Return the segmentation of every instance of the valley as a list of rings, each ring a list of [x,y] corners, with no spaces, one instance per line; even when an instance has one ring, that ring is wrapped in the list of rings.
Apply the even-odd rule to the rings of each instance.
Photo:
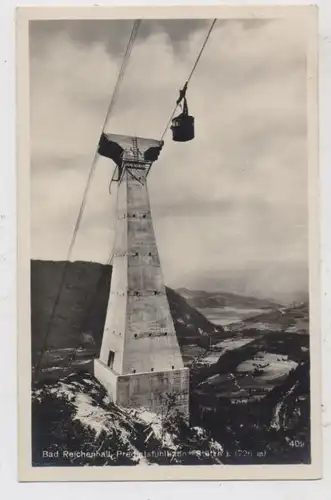
[[[226,451],[221,463],[308,463],[310,459],[309,430],[310,399],[309,394],[309,318],[308,304],[303,303],[287,306],[265,303],[253,307],[253,299],[244,297],[242,309],[250,310],[245,318],[239,313],[235,321],[224,325],[213,323],[194,307],[177,291],[167,288],[167,294],[184,363],[190,370],[190,404],[191,426],[204,429]],[[38,385],[51,386],[73,376],[92,377],[93,359],[99,355],[103,325],[111,276],[111,268],[91,263],[71,263],[66,290],[56,317],[43,358]],[[33,371],[40,352],[45,328],[61,270],[61,263],[34,261],[32,265],[32,347]],[[209,303],[215,317],[220,308],[219,303]],[[231,296],[239,309],[240,298]],[[302,443],[298,449],[290,444],[296,441]],[[42,409],[38,402],[38,413]],[[238,450],[245,451],[238,456]]]

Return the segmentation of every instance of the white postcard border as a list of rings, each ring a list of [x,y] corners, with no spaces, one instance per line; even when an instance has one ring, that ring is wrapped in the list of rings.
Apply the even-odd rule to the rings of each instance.
[[[317,112],[318,94],[317,68],[318,64],[317,43],[317,6],[298,6],[223,6],[203,6],[89,7],[21,7],[17,9],[16,21],[17,61],[17,158],[18,262],[18,378],[19,406],[18,411],[19,481],[115,481],[228,480],[316,479],[321,477],[322,471],[321,428],[320,317],[320,285],[319,252],[320,244],[318,174],[318,116]],[[28,26],[30,20],[45,19],[93,19],[218,18],[235,19],[277,18],[290,16],[306,16],[310,33],[307,54],[307,90],[309,189],[308,195],[309,201],[310,334],[311,386],[311,455],[312,461],[310,465],[261,465],[163,466],[153,467],[149,466],[65,467],[31,467],[31,388],[30,301],[30,196],[29,66],[29,45]]]

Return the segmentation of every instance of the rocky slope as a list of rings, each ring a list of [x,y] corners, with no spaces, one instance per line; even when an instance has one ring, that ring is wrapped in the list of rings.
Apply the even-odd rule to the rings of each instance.
[[[263,403],[265,407],[264,417],[269,418],[270,427],[277,430],[285,433],[294,429],[300,429],[304,427],[309,420],[309,405],[305,404],[309,393],[310,371],[309,362],[303,362],[298,365],[296,369],[292,371],[284,382],[273,389],[266,397]]]
[[[220,464],[223,456],[223,448],[200,427],[188,427],[170,408],[160,417],[144,410],[128,410],[121,408],[109,401],[104,389],[94,377],[87,373],[72,374],[54,383],[35,385],[33,389],[32,409],[33,435],[33,464],[45,466],[120,465],[137,465]]]

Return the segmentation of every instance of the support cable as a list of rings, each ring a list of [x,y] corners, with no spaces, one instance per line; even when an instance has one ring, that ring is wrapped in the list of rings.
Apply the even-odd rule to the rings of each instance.
[[[66,274],[68,266],[76,240],[78,232],[86,205],[88,195],[93,177],[95,172],[98,155],[98,148],[97,148],[92,162],[78,215],[69,247],[66,259],[62,270],[60,284],[53,306],[40,353],[36,365],[34,373],[34,378],[37,378],[40,370],[43,357],[47,347],[47,342],[55,315],[63,289]],[[120,69],[109,106],[105,117],[101,133],[102,134],[116,103],[119,92],[120,86],[123,80],[129,61],[130,56],[134,45],[141,22],[141,20],[135,20],[133,26]]]
[[[96,284],[94,292],[89,305],[88,310],[81,324],[83,330],[85,324],[87,323],[89,317],[98,297],[99,292],[107,276],[109,266],[112,266],[112,263],[116,248],[116,239],[114,235],[112,247],[106,263],[104,267]],[[76,354],[79,348],[82,344],[82,342],[78,342],[75,347],[73,347],[70,353],[67,358],[68,363],[63,367],[63,371],[69,370],[72,364],[75,360]],[[116,236],[116,231],[117,219],[115,219],[115,227],[114,232]],[[118,188],[117,190],[116,201],[116,206],[118,202]]]
[[[193,75],[207,43],[213,29],[216,23],[217,19],[214,19],[209,29],[204,42],[195,62],[187,80],[185,84],[186,88],[187,87]],[[165,128],[161,138],[162,141],[171,123],[179,104],[176,103],[176,105]]]

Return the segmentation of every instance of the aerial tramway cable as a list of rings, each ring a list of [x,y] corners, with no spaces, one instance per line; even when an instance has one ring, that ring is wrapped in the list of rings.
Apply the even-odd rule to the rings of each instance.
[[[116,242],[114,238],[111,252],[108,257],[107,261],[97,281],[93,295],[91,300],[89,304],[88,310],[84,317],[84,319],[81,324],[82,327],[86,324],[89,317],[98,297],[99,292],[107,277],[108,272],[108,267],[112,265],[113,258],[115,251],[115,246]],[[76,354],[79,348],[82,344],[82,342],[78,342],[77,344],[71,351],[67,358],[68,364],[62,368],[64,370],[68,370],[76,358]],[[118,191],[117,189],[116,204],[117,206],[118,195]],[[117,221],[115,219],[115,227]],[[81,329],[83,334],[83,328],[82,329]]]
[[[81,222],[84,211],[86,206],[87,198],[91,184],[96,168],[96,164],[98,156],[98,150],[96,150],[89,173],[81,204],[66,258],[62,271],[59,289],[54,302],[49,321],[43,341],[43,344],[35,367],[34,378],[37,378],[40,370],[42,361],[47,345],[47,341],[59,302],[63,288],[66,274],[68,266],[76,240],[77,235]],[[142,20],[135,20],[132,29],[118,76],[111,99],[105,118],[102,129],[103,132],[116,103],[119,92],[120,86],[123,80],[129,61],[130,57],[138,32]]]
[[[134,23],[129,40],[119,73],[112,96],[103,124],[102,131],[103,132],[112,111],[113,111],[119,92],[120,84],[122,83],[132,50],[138,31],[141,21],[137,19]],[[85,208],[87,200],[87,196],[89,191],[92,179],[96,169],[96,163],[98,156],[98,148],[95,153],[89,174],[85,190],[83,196],[81,205],[75,227],[72,239],[69,247],[68,256],[67,260],[69,260],[75,243],[77,234]]]
[[[184,88],[181,92],[185,96],[186,89],[198,64],[216,22],[216,19],[214,19],[209,29],[201,49],[197,57],[187,80],[185,84]],[[101,273],[96,286],[96,292],[93,297],[90,304],[89,310],[85,317],[88,317],[90,312],[91,311],[100,288],[106,276],[108,271],[107,266],[111,265],[114,252],[114,247],[108,261],[104,273]],[[68,364],[66,368],[67,370],[74,360],[78,349],[81,344],[82,343],[78,343],[76,347],[73,348],[72,353],[68,357]],[[170,124],[178,106],[180,100],[178,100],[175,108],[164,132],[161,139],[162,140]],[[116,88],[114,92],[116,92]],[[118,190],[117,193],[118,196]]]
[[[217,19],[214,19],[209,29],[201,49],[194,64],[187,80],[184,87],[186,92],[186,90],[188,85],[195,71],[199,61],[205,48],[210,36],[213,29],[216,23]],[[175,107],[165,128],[163,134],[162,132],[161,140],[163,140],[166,133],[173,119],[177,109],[179,105],[178,101]]]
[[[54,302],[49,321],[44,338],[43,343],[35,369],[34,376],[36,379],[40,370],[43,357],[47,347],[47,341],[59,302],[64,285],[66,273],[68,266],[76,240],[77,235],[85,208],[90,187],[96,168],[96,163],[98,156],[98,148],[94,156],[83,195],[78,215],[69,247],[66,260],[63,267],[61,277],[60,284],[56,298]],[[106,115],[102,129],[102,133],[112,112],[118,97],[120,86],[123,80],[137,35],[142,20],[135,20],[132,29],[130,36],[112,96]],[[190,81],[201,57],[217,19],[214,19],[210,27],[205,40],[195,62],[185,85],[185,90]],[[163,133],[160,140],[164,140],[163,139],[171,123],[179,103],[177,103]],[[111,263],[113,252],[108,260],[107,265]]]

